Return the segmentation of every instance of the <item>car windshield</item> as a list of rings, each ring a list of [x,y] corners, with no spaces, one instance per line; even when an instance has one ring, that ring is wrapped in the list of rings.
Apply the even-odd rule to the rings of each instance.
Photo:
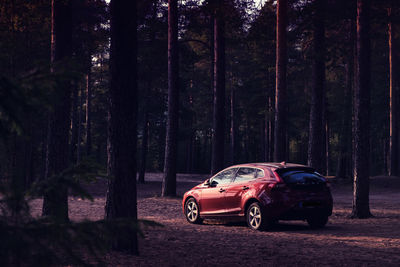
[[[280,176],[281,176],[285,183],[292,184],[319,184],[324,183],[326,182],[325,178],[316,172],[315,171],[307,170],[303,170],[299,169],[301,170],[289,170],[280,172]]]

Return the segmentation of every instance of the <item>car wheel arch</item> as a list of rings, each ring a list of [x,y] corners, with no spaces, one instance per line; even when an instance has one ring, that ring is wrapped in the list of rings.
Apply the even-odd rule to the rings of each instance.
[[[247,210],[251,204],[256,202],[260,203],[261,202],[257,199],[253,197],[248,199],[245,202],[244,206],[243,213],[246,214]]]
[[[191,199],[195,199],[194,200],[199,207],[200,209],[200,204],[198,200],[197,198],[196,200],[196,197],[192,195],[189,195],[185,198],[184,205],[185,206],[187,202]]]

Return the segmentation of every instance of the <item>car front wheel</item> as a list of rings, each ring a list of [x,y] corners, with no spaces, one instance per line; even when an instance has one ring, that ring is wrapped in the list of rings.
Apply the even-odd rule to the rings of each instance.
[[[199,215],[199,208],[197,203],[194,198],[190,198],[186,203],[185,208],[185,214],[187,221],[191,223],[198,224],[202,222],[202,221]]]

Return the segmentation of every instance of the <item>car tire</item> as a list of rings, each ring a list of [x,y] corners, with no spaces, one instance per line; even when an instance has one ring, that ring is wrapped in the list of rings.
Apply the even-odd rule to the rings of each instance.
[[[267,219],[264,208],[257,202],[253,202],[248,208],[246,212],[246,220],[247,224],[251,229],[256,230],[265,230],[269,229],[272,225],[272,221],[271,220]]]
[[[190,198],[190,199],[186,201],[185,207],[184,212],[185,210],[185,216],[188,222],[195,224],[199,224],[202,223],[202,219],[200,218],[200,214],[199,207],[195,199],[194,198]]]
[[[328,217],[326,216],[314,216],[307,218],[307,222],[312,229],[315,229],[322,228],[326,225],[328,221]]]

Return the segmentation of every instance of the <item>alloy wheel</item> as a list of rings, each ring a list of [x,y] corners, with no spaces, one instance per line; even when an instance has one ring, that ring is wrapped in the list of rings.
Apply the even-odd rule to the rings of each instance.
[[[198,207],[194,200],[190,200],[187,204],[186,215],[189,221],[191,222],[195,222],[197,220],[198,216]]]
[[[251,207],[249,213],[249,218],[248,218],[250,226],[254,229],[258,229],[260,227],[262,218],[261,217],[261,212],[259,207],[254,205],[254,206]]]

